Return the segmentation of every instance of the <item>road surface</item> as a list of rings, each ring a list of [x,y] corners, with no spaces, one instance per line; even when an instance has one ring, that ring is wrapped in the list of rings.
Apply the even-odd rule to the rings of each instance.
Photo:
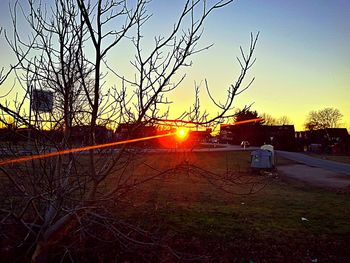
[[[236,145],[224,144],[204,143],[201,145],[208,145],[208,148],[180,148],[182,147],[176,148],[161,148],[153,149],[155,148],[145,149],[145,151],[154,153],[155,152],[183,152],[213,152],[232,151],[244,151],[242,150],[248,151],[252,151],[258,149],[260,149],[260,147],[249,147],[245,148],[245,149],[240,146]]]
[[[305,154],[293,152],[281,151],[276,151],[277,155],[297,162],[305,164],[308,166],[321,168],[327,170],[338,173],[347,174],[345,175],[350,175],[350,164],[348,164],[317,158],[312,157]]]
[[[311,157],[307,155],[300,153],[280,151],[277,151],[277,155],[298,162],[297,164],[287,165],[278,166],[278,171],[290,178],[296,179],[307,183],[316,186],[335,188],[350,188],[350,165],[342,163]]]

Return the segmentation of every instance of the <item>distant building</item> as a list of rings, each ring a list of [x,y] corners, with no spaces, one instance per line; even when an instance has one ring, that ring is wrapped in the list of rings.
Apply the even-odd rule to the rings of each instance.
[[[208,142],[212,137],[211,135],[212,129],[208,128],[209,129],[198,131],[190,131],[189,134],[189,140],[196,142]]]
[[[316,147],[318,151],[325,153],[344,154],[350,154],[350,136],[346,128],[327,128],[325,129],[314,130],[306,131],[299,131],[295,133],[296,140],[297,144],[299,150],[309,150],[313,151]],[[318,144],[318,147],[314,146]]]
[[[265,143],[274,145],[276,149],[291,150],[295,150],[295,134],[294,125],[262,125],[258,123],[246,123],[248,124],[232,125],[221,125],[220,130],[220,142],[224,143],[228,143],[238,145],[243,141],[248,141],[252,145],[256,146],[260,146]]]
[[[89,125],[79,125],[71,127],[71,134],[70,136],[72,141],[77,143],[81,143],[85,145],[89,144],[91,131],[91,126]],[[96,127],[95,125],[95,139],[96,143],[105,143],[111,141],[113,136],[113,131],[112,131],[101,125],[97,125]]]
[[[136,138],[140,138],[144,137],[153,136],[157,134],[157,128],[154,126],[149,126],[140,124],[128,123],[120,123],[115,131],[115,136],[117,140],[122,140]]]

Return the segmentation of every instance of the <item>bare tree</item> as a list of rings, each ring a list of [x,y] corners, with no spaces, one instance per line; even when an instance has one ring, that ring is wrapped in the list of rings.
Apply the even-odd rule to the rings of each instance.
[[[264,120],[264,125],[276,125],[277,123],[276,117],[275,119],[272,115],[271,115],[267,113],[263,113],[262,115],[261,113],[261,116]]]
[[[324,109],[317,111],[311,111],[309,114],[305,123],[305,128],[309,130],[323,129],[328,128],[337,128],[342,117],[343,116],[338,109],[334,108],[324,108]]]
[[[64,151],[69,154],[58,154],[53,157],[33,160],[0,168],[7,180],[9,186],[4,193],[3,199],[7,206],[1,210],[3,224],[9,224],[22,230],[14,242],[21,245],[26,244],[27,256],[34,262],[47,262],[50,251],[59,250],[63,253],[70,253],[78,239],[83,240],[88,236],[109,242],[133,242],[139,245],[162,245],[136,227],[119,220],[113,209],[116,203],[121,202],[128,192],[148,181],[183,169],[207,176],[212,183],[222,188],[234,182],[235,177],[226,178],[224,186],[218,179],[219,175],[205,172],[197,167],[188,168],[187,163],[159,170],[142,163],[142,158],[137,158],[139,150],[125,144],[117,150],[97,150],[98,147],[90,147],[87,155],[72,154],[69,150],[75,147],[72,137],[72,128],[76,125],[84,125],[89,128],[89,145],[95,146],[97,126],[124,122],[133,124],[129,132],[130,139],[142,126],[163,122],[203,125],[219,123],[236,113],[232,112],[234,98],[250,86],[253,80],[244,86],[244,80],[249,69],[254,63],[253,54],[258,37],[252,35],[248,52],[241,50],[241,56],[238,60],[242,69],[236,81],[227,91],[227,100],[223,103],[216,101],[206,86],[209,96],[219,111],[215,116],[201,110],[197,86],[194,106],[175,119],[170,119],[167,110],[162,111],[162,107],[169,105],[168,94],[178,87],[184,76],[177,82],[173,82],[180,69],[191,65],[189,58],[203,50],[198,45],[202,35],[204,22],[213,11],[233,2],[221,0],[211,4],[204,0],[186,1],[176,23],[166,36],[155,37],[153,48],[147,53],[143,50],[142,35],[143,26],[152,17],[147,13],[148,0],[141,0],[130,3],[126,0],[116,1],[106,1],[60,0],[46,6],[40,1],[27,0],[25,6],[16,1],[12,13],[14,32],[12,37],[6,35],[9,44],[17,57],[18,63],[12,68],[25,94],[22,98],[17,98],[13,104],[1,104],[0,109],[21,125],[30,129],[33,133],[30,143],[21,147],[30,147],[30,154],[39,154],[43,157],[50,156],[52,151]],[[128,79],[118,73],[118,69],[109,66],[108,55],[122,42],[129,40],[135,49],[135,57],[132,63],[135,70],[135,79]],[[53,92],[57,101],[52,113],[35,112],[33,123],[31,113],[23,108],[32,96],[33,88]],[[23,36],[17,24],[18,15],[24,17],[31,30],[31,34]],[[48,124],[64,132],[62,138],[48,136],[43,127]],[[105,75],[111,73],[119,80],[120,86],[106,87]],[[140,180],[135,174],[135,163],[144,165],[148,170]],[[109,233],[101,237],[100,232]],[[10,151],[16,157],[18,152]]]
[[[284,116],[277,118],[274,117],[267,113],[263,113],[261,116],[263,119],[264,117],[264,125],[288,125],[292,124],[292,122],[288,116]]]

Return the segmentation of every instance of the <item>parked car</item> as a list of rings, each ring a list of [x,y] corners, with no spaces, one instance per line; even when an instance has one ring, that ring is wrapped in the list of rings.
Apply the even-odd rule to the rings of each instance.
[[[247,141],[242,141],[241,143],[241,147],[244,148],[246,148],[250,146],[249,142]]]

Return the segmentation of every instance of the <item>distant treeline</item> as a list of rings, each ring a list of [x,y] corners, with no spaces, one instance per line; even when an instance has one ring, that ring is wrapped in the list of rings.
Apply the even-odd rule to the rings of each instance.
[[[9,142],[14,144],[30,140],[41,141],[47,141],[58,142],[62,141],[64,134],[64,130],[41,130],[26,128],[17,128],[10,127],[6,128],[0,128],[0,142]],[[74,126],[70,128],[69,134],[69,138],[71,141],[76,143],[87,144],[89,140],[91,132],[91,126]],[[113,131],[108,129],[103,126],[95,126],[95,139],[97,143],[102,143],[110,141],[113,139]]]

